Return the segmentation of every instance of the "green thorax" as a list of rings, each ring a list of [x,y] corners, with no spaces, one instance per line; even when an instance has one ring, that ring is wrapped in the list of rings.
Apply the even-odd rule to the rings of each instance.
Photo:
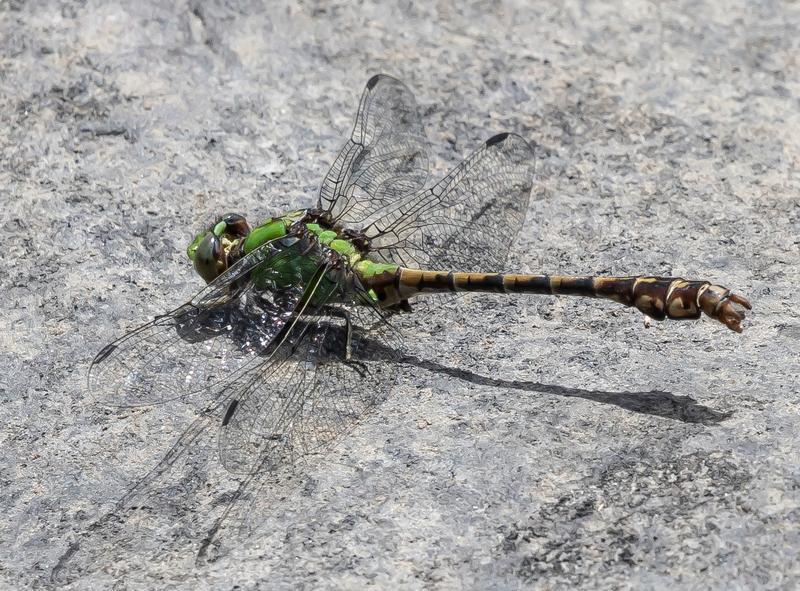
[[[279,217],[269,219],[262,224],[254,228],[244,240],[243,247],[244,254],[248,254],[263,244],[267,242],[287,235],[290,228],[299,222],[303,224],[308,232],[316,236],[319,242],[341,255],[347,262],[350,268],[362,278],[368,278],[381,273],[388,272],[393,273],[398,269],[398,265],[372,261],[367,256],[354,242],[333,229],[325,227],[308,214],[308,210],[297,210]],[[310,221],[303,221],[305,217]]]

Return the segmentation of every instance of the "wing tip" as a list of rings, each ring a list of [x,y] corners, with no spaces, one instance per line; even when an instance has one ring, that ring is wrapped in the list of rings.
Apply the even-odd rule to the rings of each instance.
[[[239,399],[233,399],[229,404],[224,416],[221,426],[224,427],[228,425],[234,414],[239,404]]]
[[[383,76],[382,74],[377,74],[373,76],[367,81],[366,87],[368,90],[372,90],[377,84]]]
[[[536,157],[537,153],[538,144],[529,141],[520,135],[512,132],[502,132],[491,137],[484,143],[487,148],[509,141],[509,149],[516,151],[520,153],[520,158],[524,157],[523,152],[527,152],[527,156]]]
[[[92,362],[92,366],[102,363],[113,351],[117,349],[118,345],[114,342],[107,345],[102,348],[98,353]]]
[[[497,134],[488,139],[485,143],[487,147],[489,147],[500,143],[506,140],[511,134],[508,132],[504,132]]]

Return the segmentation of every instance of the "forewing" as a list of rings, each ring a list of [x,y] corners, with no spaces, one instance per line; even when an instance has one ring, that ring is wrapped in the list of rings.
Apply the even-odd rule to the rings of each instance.
[[[515,134],[503,133],[491,138],[433,187],[407,199],[366,228],[373,252],[384,260],[410,267],[462,271],[500,271],[511,245],[522,226],[528,208],[534,173],[534,149],[523,138]]]
[[[351,137],[343,147],[325,178],[320,190],[318,207],[331,213],[334,219],[343,224],[359,228],[367,224],[370,219],[391,207],[400,199],[415,192],[424,186],[428,172],[427,143],[413,94],[402,82],[385,75],[375,75],[368,81],[360,102]]]
[[[257,363],[291,318],[305,288],[301,277],[294,277],[292,286],[272,291],[255,291],[252,279],[253,272],[277,267],[299,254],[299,247],[288,238],[281,238],[265,244],[244,257],[185,304],[132,331],[102,349],[94,359],[89,370],[88,386],[95,401],[114,406],[138,406],[158,403],[193,394],[203,393],[206,397],[216,395],[215,385],[227,379],[233,379]]]

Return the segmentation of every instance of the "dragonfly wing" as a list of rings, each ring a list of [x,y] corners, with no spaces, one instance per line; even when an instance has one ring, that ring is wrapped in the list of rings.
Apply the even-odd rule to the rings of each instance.
[[[281,238],[263,245],[246,256],[208,285],[187,303],[130,332],[102,349],[92,362],[88,377],[89,390],[96,401],[112,406],[138,406],[158,403],[201,392],[207,397],[217,395],[215,385],[227,379],[232,379],[260,361],[265,352],[293,315],[305,287],[300,277],[295,278],[295,285],[276,291],[255,291],[251,277],[253,271],[287,266],[280,264],[298,255],[300,244],[291,244],[291,239]]]
[[[511,245],[522,226],[528,208],[534,173],[534,151],[532,146],[517,134],[502,133],[491,138],[433,187],[404,200],[365,229],[374,252],[388,262],[394,262],[410,267],[465,271],[495,271],[504,264]]]
[[[295,332],[268,363],[230,398],[220,432],[219,447],[221,462],[230,472],[247,474],[200,546],[198,557],[204,559],[210,548],[217,545],[219,531],[232,525],[248,536],[253,534],[253,506],[243,500],[262,496],[261,487],[268,482],[263,476],[276,474],[307,454],[324,451],[335,443],[339,436],[351,430],[376,402],[386,395],[396,376],[393,365],[402,358],[396,333],[377,309],[338,303],[313,308],[293,326]],[[349,340],[352,357],[348,360],[341,358]],[[353,332],[347,330],[348,323],[352,323]]]
[[[413,94],[403,83],[387,75],[376,75],[369,80],[362,95],[351,137],[343,147],[325,178],[320,190],[318,208],[329,211],[337,222],[362,228],[373,217],[395,204],[397,200],[414,193],[424,186],[428,172],[427,142]]]
[[[330,445],[341,434],[351,429],[370,407],[385,395],[392,383],[393,365],[386,363],[400,357],[398,343],[390,325],[380,316],[380,312],[356,303],[321,303],[321,298],[314,298],[318,305],[307,311],[295,324],[279,350],[255,372],[238,382],[230,398],[220,434],[220,458],[230,472],[251,474],[264,471]]]
[[[374,405],[385,398],[398,376],[397,365],[401,360],[402,345],[392,326],[386,323],[386,319],[379,319],[369,330],[357,331],[351,338],[351,361],[347,363],[324,363],[317,366],[316,384],[301,411],[295,432],[295,444],[302,453],[318,452],[326,449],[335,443],[340,436],[352,430]],[[341,337],[332,337],[329,332],[328,339],[335,341]],[[377,314],[364,314],[378,319]]]

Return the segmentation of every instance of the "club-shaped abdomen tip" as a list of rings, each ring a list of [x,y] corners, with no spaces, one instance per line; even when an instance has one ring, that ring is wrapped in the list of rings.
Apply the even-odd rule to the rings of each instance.
[[[741,323],[746,317],[745,311],[753,309],[751,303],[745,298],[739,294],[731,293],[726,300],[721,303],[720,308],[720,315],[719,319],[729,328],[739,333],[743,331]]]
[[[744,330],[740,324],[745,318],[745,310],[753,309],[751,303],[744,297],[718,285],[710,285],[702,294],[699,299],[700,307],[706,315],[717,320],[733,331],[740,333]]]

